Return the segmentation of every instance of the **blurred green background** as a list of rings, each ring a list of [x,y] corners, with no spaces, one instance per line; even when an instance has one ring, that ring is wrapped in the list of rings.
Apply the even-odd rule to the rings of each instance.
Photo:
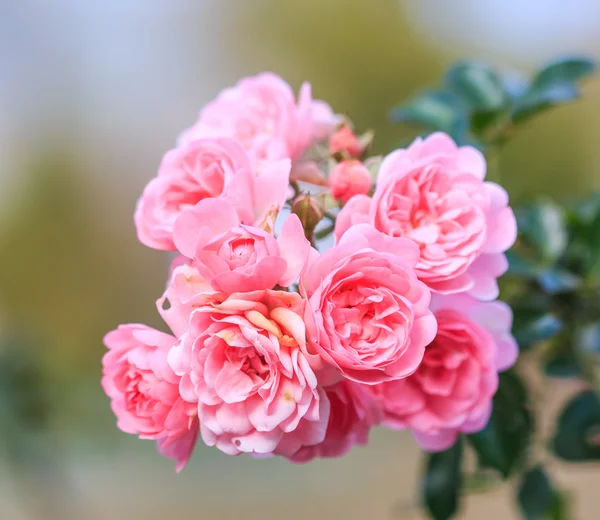
[[[0,384],[19,371],[17,390],[4,384],[8,397],[22,391],[30,413],[23,416],[1,407],[0,411],[0,519],[152,519],[180,513],[200,519],[257,518],[418,518],[416,483],[419,455],[408,435],[377,431],[369,448],[357,449],[344,459],[294,467],[284,461],[231,458],[200,445],[189,467],[180,475],[155,453],[152,443],[138,441],[119,432],[99,384],[103,334],[123,322],[141,322],[163,329],[153,303],[163,290],[167,256],[138,244],[131,216],[137,198],[180,131],[193,122],[200,107],[222,89],[246,75],[272,69],[297,88],[304,79],[312,82],[314,95],[352,118],[358,130],[375,129],[375,153],[386,153],[415,135],[414,130],[387,122],[388,109],[420,89],[437,83],[447,65],[460,58],[483,60],[517,76],[526,75],[545,61],[572,53],[585,53],[600,60],[600,2],[436,0],[85,0],[3,0],[0,7],[0,339]],[[567,199],[600,188],[600,78],[595,78],[585,84],[583,100],[539,117],[504,148],[500,157],[501,180],[515,204],[541,194]],[[493,511],[501,518],[517,518],[508,503],[497,506],[495,494],[469,498],[468,519]],[[580,490],[582,518],[596,509],[590,478],[599,473],[565,473]]]

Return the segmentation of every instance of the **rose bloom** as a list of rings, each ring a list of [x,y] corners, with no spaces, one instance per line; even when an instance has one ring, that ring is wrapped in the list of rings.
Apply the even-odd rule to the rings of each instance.
[[[349,126],[343,126],[334,132],[329,139],[329,150],[331,155],[340,154],[344,154],[350,157],[359,157],[363,154],[365,147],[359,140],[353,131]]]
[[[184,209],[190,208],[200,201],[210,198],[219,198],[229,201],[235,208],[241,221],[246,224],[260,223],[272,207],[281,208],[286,198],[290,171],[290,160],[269,161],[263,165],[258,175],[247,152],[234,140],[227,138],[205,138],[189,142],[184,146],[171,150],[164,156],[157,176],[146,187],[138,202],[134,218],[139,240],[147,246],[163,250],[175,250],[172,236],[174,223]]]
[[[371,174],[364,164],[357,160],[347,160],[339,163],[334,167],[330,174],[329,181],[329,185],[332,196],[337,200],[345,203],[351,198],[356,195],[365,195],[369,193],[373,182]]]
[[[315,353],[328,365],[335,368],[342,376],[360,383],[375,384],[408,376],[416,370],[423,357],[426,345],[435,337],[436,321],[429,309],[430,291],[416,276],[414,267],[419,257],[418,246],[411,240],[386,236],[367,224],[352,227],[342,238],[339,244],[311,262],[301,280],[301,289],[308,299],[305,318],[311,353]]]
[[[423,361],[414,374],[405,379],[370,387],[377,397],[384,412],[384,424],[395,429],[410,428],[419,444],[425,449],[431,451],[441,451],[451,447],[460,432],[473,433],[482,430],[489,420],[492,408],[492,399],[498,386],[498,372],[510,368],[516,360],[519,348],[510,333],[512,322],[512,313],[510,307],[502,302],[481,302],[466,294],[446,296],[434,296],[431,306],[438,322],[438,332],[432,343],[427,347]]]
[[[179,343],[169,352],[169,362],[175,373],[181,376],[180,393],[187,402],[197,403],[202,438],[207,445],[214,446],[230,455],[249,453],[259,456],[271,455],[276,449],[279,454],[291,456],[303,446],[315,445],[323,441],[329,416],[329,401],[324,391],[317,383],[317,378],[306,357],[305,328],[302,318],[304,302],[299,294],[282,291],[263,290],[247,293],[238,293],[228,296],[222,293],[202,295],[195,300],[187,331]]]
[[[450,137],[442,133],[435,133],[423,140],[419,138],[407,149],[395,150],[384,159],[379,172],[376,191],[372,199],[365,196],[355,196],[341,211],[336,224],[335,235],[338,240],[352,224],[367,222],[388,235],[411,238],[420,246],[421,256],[416,269],[418,277],[434,291],[445,294],[467,291],[480,299],[491,300],[498,296],[497,277],[507,270],[508,264],[503,254],[516,240],[516,221],[508,202],[508,196],[504,189],[492,182],[484,182],[486,166],[482,153],[471,147],[457,147]]]
[[[199,137],[222,135],[234,138],[239,141],[252,156],[260,161],[269,158],[290,158],[296,161],[314,141],[323,139],[334,130],[338,120],[327,103],[312,99],[310,84],[304,83],[301,88],[298,101],[289,85],[280,77],[272,73],[263,73],[256,76],[244,78],[234,86],[224,90],[200,112],[198,121],[180,136],[180,143],[186,143]]]
[[[191,456],[198,432],[197,410],[194,406],[182,400],[179,394],[179,380],[167,363],[167,354],[177,339],[144,325],[128,324],[120,326],[106,335],[103,341],[109,350],[103,357],[103,371],[102,386],[105,392],[111,399],[111,406],[118,420],[117,425],[124,432],[137,435],[142,439],[156,439],[160,453],[177,461],[177,472],[183,468]]]
[[[287,217],[277,240],[273,235],[262,229],[242,224],[234,207],[226,201],[215,199],[205,199],[197,204],[194,208],[184,211],[174,225],[174,242],[178,250],[189,259],[189,264],[197,268],[201,277],[211,284],[212,289],[229,293],[238,292],[248,292],[259,289],[274,288],[276,284],[285,288],[296,281],[308,257],[311,245],[305,237],[303,228],[297,216],[292,214]]]
[[[330,403],[330,415],[325,437],[321,443],[311,446],[304,446],[288,458],[293,462],[304,463],[318,457],[323,458],[332,458],[339,457],[345,454],[354,446],[367,444],[371,427],[380,423],[381,419],[381,411],[375,398],[365,385],[360,385],[347,380],[343,380],[325,389]]]

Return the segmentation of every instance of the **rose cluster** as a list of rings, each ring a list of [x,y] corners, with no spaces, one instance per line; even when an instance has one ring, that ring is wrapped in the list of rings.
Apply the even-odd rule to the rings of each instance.
[[[165,154],[156,177],[149,182],[136,207],[135,222],[140,242],[152,248],[175,252],[166,287],[156,307],[172,333],[167,334],[139,324],[122,325],[106,335],[102,384],[123,431],[156,441],[160,452],[184,467],[198,438],[230,455],[248,453],[257,457],[281,455],[295,462],[344,455],[354,444],[365,444],[374,425],[410,430],[426,450],[443,450],[452,445],[461,432],[475,432],[487,425],[500,372],[512,366],[519,352],[511,333],[512,312],[498,297],[497,279],[508,268],[504,254],[516,238],[516,223],[504,188],[485,180],[486,166],[483,155],[472,147],[459,147],[445,134],[437,133],[387,155],[374,173],[364,156],[371,136],[357,136],[348,121],[336,115],[326,103],[312,99],[310,85],[303,85],[298,97],[280,77],[267,73],[245,79],[222,92],[202,110],[195,125],[182,133],[175,148]],[[316,248],[324,229],[335,234],[334,246],[320,253]]]

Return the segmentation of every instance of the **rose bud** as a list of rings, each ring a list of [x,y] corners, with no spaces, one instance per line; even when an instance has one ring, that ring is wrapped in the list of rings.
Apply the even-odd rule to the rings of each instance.
[[[329,140],[329,150],[332,156],[340,153],[343,156],[356,157],[360,157],[364,151],[366,147],[359,139],[349,126],[343,126],[336,131],[336,132],[332,134]]]
[[[313,196],[306,193],[302,193],[296,197],[292,203],[291,209],[292,213],[296,214],[299,218],[305,231],[306,236],[311,236],[315,228],[325,214],[325,210],[322,198]]]
[[[330,174],[329,181],[329,186],[333,197],[340,202],[346,203],[349,199],[355,195],[365,195],[369,193],[372,185],[372,179],[371,174],[364,164],[357,160],[352,160],[348,161],[343,161],[336,165]]]

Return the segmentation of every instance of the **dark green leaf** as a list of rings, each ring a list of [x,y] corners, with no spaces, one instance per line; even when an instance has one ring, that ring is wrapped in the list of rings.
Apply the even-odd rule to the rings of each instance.
[[[472,133],[489,143],[493,143],[501,142],[506,136],[508,123],[510,125],[510,116],[505,108],[483,110],[476,110],[471,113],[470,118],[470,128]]]
[[[577,200],[576,203],[568,208],[571,220],[578,225],[586,226],[593,222],[595,218],[600,215],[600,193],[596,193],[589,197],[588,197],[583,200]]]
[[[548,520],[572,520],[572,516],[570,510],[570,501],[568,496],[555,490],[554,498],[551,509],[547,516]]]
[[[557,61],[548,65],[538,72],[533,79],[529,88],[524,95],[517,100],[513,113],[513,121],[520,122],[550,107],[574,100],[579,96],[579,90],[577,86],[577,81],[593,72],[596,67],[591,60],[584,58],[572,58]]]
[[[423,479],[423,500],[433,520],[446,520],[452,517],[458,509],[459,493],[461,486],[461,472],[463,445],[460,437],[454,446],[443,452],[429,454]]]
[[[513,329],[513,334],[520,348],[524,349],[542,341],[548,340],[560,332],[563,327],[562,321],[557,317],[550,313],[539,313],[534,311],[526,312],[515,313]]]
[[[503,106],[506,98],[502,81],[500,77],[494,70],[487,66],[482,64],[471,62],[459,62],[448,70],[446,77],[446,84],[450,90],[458,96],[471,108],[481,110],[497,109]]]
[[[574,83],[581,79],[594,73],[596,66],[593,60],[583,57],[575,57],[558,60],[547,65],[538,72],[532,81],[532,89],[544,89],[550,85],[566,83]]]
[[[512,249],[506,252],[506,256],[509,263],[509,269],[507,273],[531,279],[537,279],[542,269],[532,261],[514,249]]]
[[[518,502],[525,520],[541,520],[547,518],[553,510],[556,499],[556,493],[546,472],[542,466],[538,466],[524,473],[519,486],[518,495]]]
[[[589,390],[580,393],[568,402],[560,415],[552,443],[553,452],[559,457],[571,462],[594,461],[600,460],[600,443],[598,436],[600,429],[600,401],[595,392]]]
[[[492,468],[500,472],[506,479],[525,459],[526,451],[530,441],[533,425],[532,418],[528,409],[528,399],[527,390],[517,375],[509,371],[500,375],[500,382],[498,390],[494,398],[492,415],[488,424],[481,432],[469,435],[468,437],[478,456],[479,463],[483,466]]]
[[[568,237],[564,212],[561,207],[549,200],[534,204],[520,214],[519,222],[521,231],[527,240],[537,251],[540,255],[542,260],[547,264],[553,263],[564,251],[567,245]]]
[[[424,93],[409,100],[405,103],[393,109],[390,115],[392,121],[419,125],[429,128],[450,132],[455,126],[459,124],[460,119],[465,117],[461,110],[457,105],[457,100],[452,94],[442,91],[434,91]]]
[[[581,370],[574,352],[569,347],[569,345],[564,345],[564,347],[552,354],[550,358],[546,361],[545,368],[545,372],[548,376],[558,378],[570,378],[575,377],[581,374]],[[558,341],[562,340],[560,337]]]
[[[554,84],[542,89],[538,89],[529,91],[520,99],[516,103],[512,115],[513,122],[518,123],[522,122],[539,113],[551,107],[577,99],[579,96],[579,90],[574,85],[568,84]]]
[[[567,271],[559,269],[549,269],[541,272],[538,276],[537,280],[543,290],[550,294],[557,294],[572,291],[578,288],[581,284],[582,280],[577,276]]]
[[[591,279],[598,281],[600,281],[600,212],[599,210],[589,227],[589,238],[588,238],[590,250],[591,265],[588,272]]]

